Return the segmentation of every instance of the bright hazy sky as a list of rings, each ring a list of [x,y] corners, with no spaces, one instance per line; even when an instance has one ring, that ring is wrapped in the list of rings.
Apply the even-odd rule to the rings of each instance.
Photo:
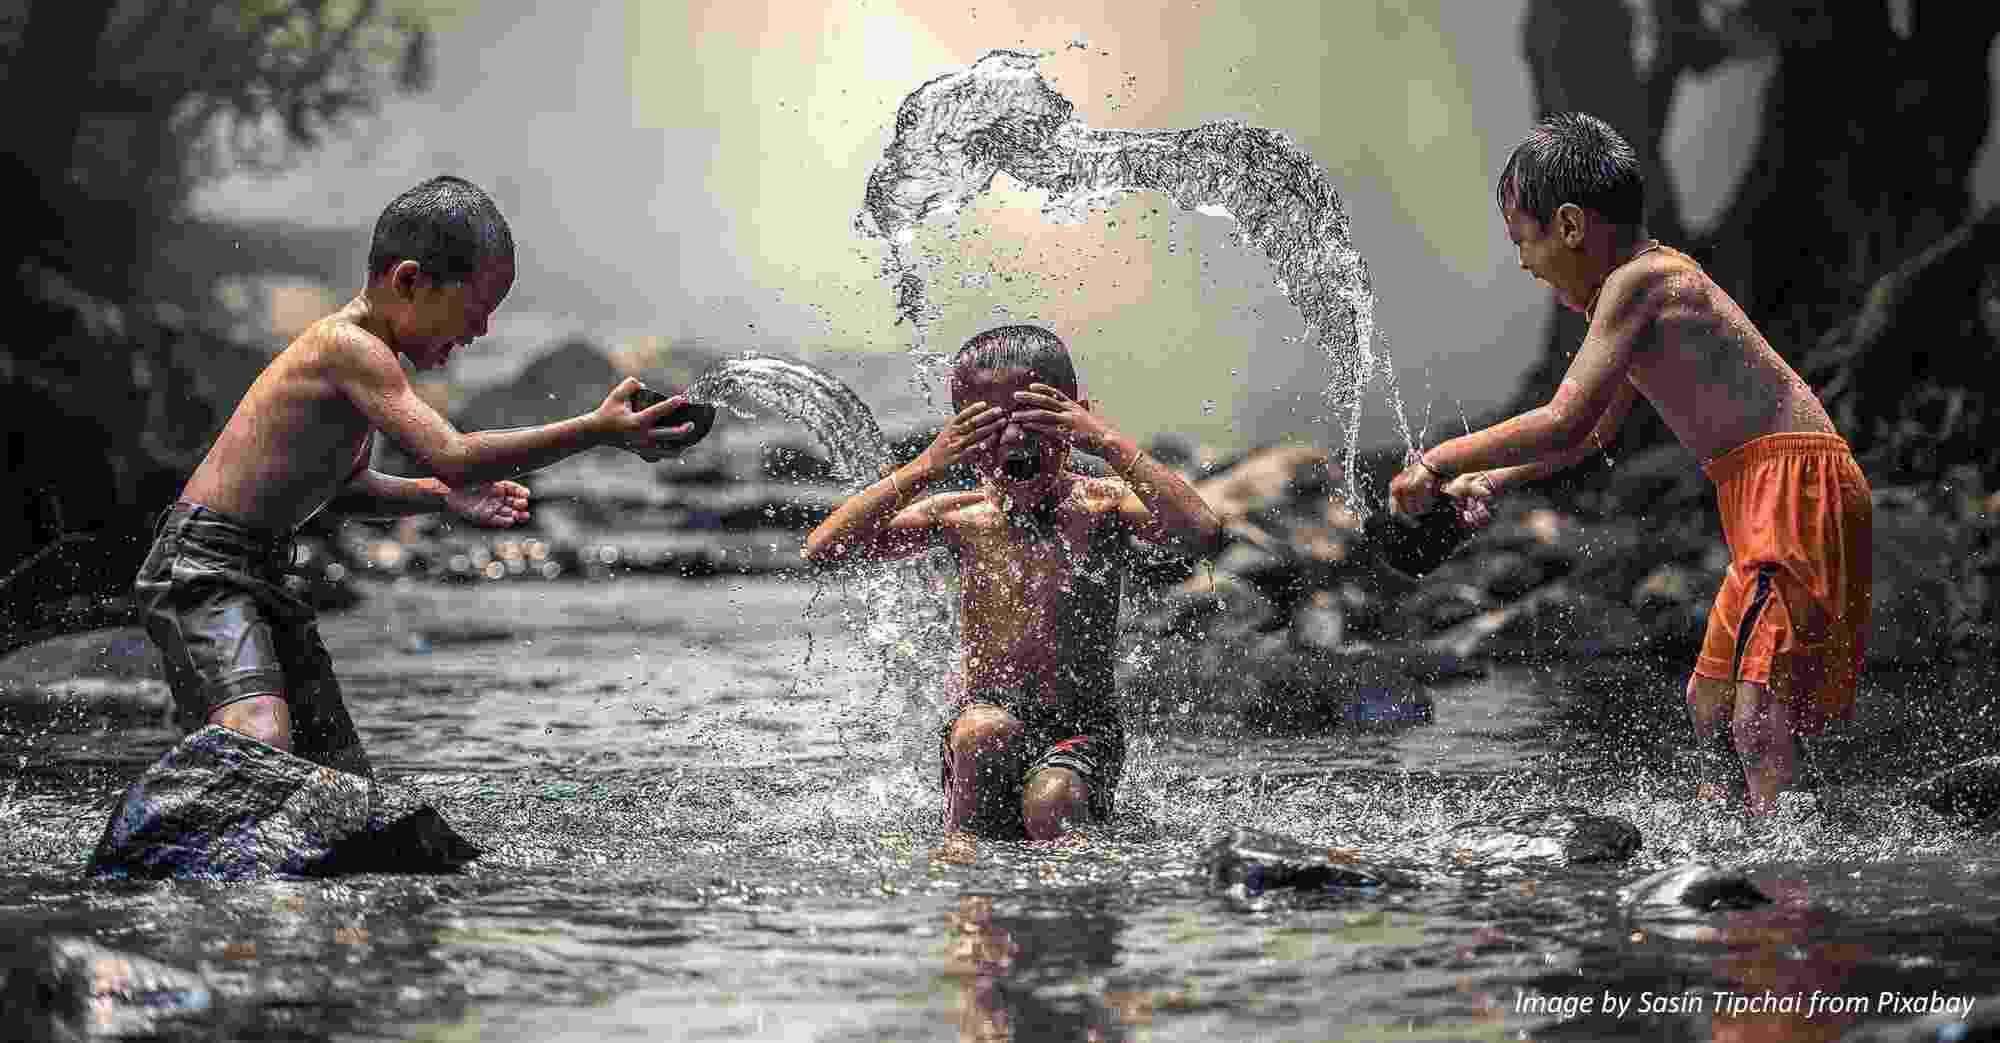
[[[456,172],[488,187],[508,214],[520,246],[518,284],[468,377],[507,369],[562,332],[592,333],[611,346],[634,335],[703,335],[722,346],[800,352],[839,373],[852,352],[906,350],[910,331],[894,325],[891,289],[877,277],[882,249],[851,231],[867,174],[883,152],[897,102],[929,78],[966,67],[993,47],[1047,51],[1042,73],[1093,128],[1178,129],[1225,117],[1285,131],[1326,168],[1352,216],[1355,245],[1368,260],[1411,423],[1435,400],[1431,439],[1459,413],[1502,400],[1537,350],[1548,296],[1519,270],[1491,204],[1491,177],[1534,113],[1517,35],[1523,0],[1383,0],[1340,4],[1098,0],[947,4],[902,0],[732,0],[728,2],[419,0],[440,13],[435,90],[388,103],[381,118],[275,180],[229,179],[199,201],[212,212],[365,227],[391,196],[431,173]],[[1134,436],[1177,430],[1223,446],[1294,433],[1330,445],[1335,429],[1310,423],[1326,371],[1263,260],[1233,242],[1229,220],[1177,212],[1159,196],[1131,196],[1107,219],[1065,228],[1041,220],[1036,194],[1002,178],[946,239],[964,266],[999,273],[986,288],[934,280],[932,346],[945,347],[1000,321],[1042,321],[1071,343],[1087,393]],[[1704,171],[1681,176],[1693,219],[1715,211],[1754,139],[1756,68],[1740,68],[1714,83],[1687,88],[1669,142]],[[1400,440],[1378,381],[1362,442]]]

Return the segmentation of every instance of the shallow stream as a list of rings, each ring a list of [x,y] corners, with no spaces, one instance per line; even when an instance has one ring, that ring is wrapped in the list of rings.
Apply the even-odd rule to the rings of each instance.
[[[983,843],[970,865],[936,859],[938,793],[912,769],[913,741],[872,704],[883,677],[842,620],[866,609],[794,578],[688,581],[664,579],[423,587],[321,623],[377,770],[422,789],[487,855],[460,877],[388,876],[250,884],[87,885],[79,869],[118,790],[175,739],[161,720],[116,710],[145,679],[78,681],[55,710],[15,701],[0,722],[0,937],[68,934],[209,976],[217,997],[206,1015],[162,1024],[173,1038],[506,1039],[1019,1039],[1157,1040],[1838,1038],[1856,1015],[1715,1012],[1725,996],[1864,997],[1871,1018],[1883,994],[2000,994],[2000,867],[1990,842],[1900,800],[1901,777],[1824,787],[1817,817],[1766,830],[1690,805],[1670,766],[1678,734],[1635,714],[1578,714],[1579,703],[1661,702],[1679,679],[1642,665],[1499,668],[1484,678],[1429,689],[1434,720],[1396,729],[1260,736],[1197,708],[1134,708],[1134,738],[1114,822],[1074,848]],[[1246,899],[1209,891],[1199,872],[1203,847],[1241,824],[1416,872],[1423,889],[1343,900]],[[1543,803],[1577,804],[1636,823],[1646,844],[1631,862],[1614,866],[1501,865],[1466,859],[1449,838],[1455,822]],[[1746,867],[1774,905],[1666,923],[1632,920],[1615,892],[1653,869],[1692,859]],[[397,626],[413,617],[434,635],[429,651],[407,651]],[[108,632],[63,648],[108,647],[132,635]],[[1643,1014],[1669,996],[1681,1009]]]

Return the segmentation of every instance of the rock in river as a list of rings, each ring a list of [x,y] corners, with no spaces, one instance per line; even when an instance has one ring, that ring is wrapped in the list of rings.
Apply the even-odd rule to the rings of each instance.
[[[1704,913],[1719,910],[1752,908],[1771,902],[1742,871],[1721,869],[1701,863],[1684,863],[1647,876],[1620,891],[1620,899],[1628,913],[1639,917],[1684,916],[1690,911]]]
[[[1468,821],[1455,826],[1446,840],[1447,853],[1461,861],[1549,861],[1565,864],[1622,861],[1637,851],[1643,841],[1637,828],[1623,819],[1589,813],[1580,807],[1560,806],[1528,809],[1501,815],[1489,821]]]
[[[191,733],[135,781],[115,808],[92,855],[89,872],[97,878],[242,879],[267,875],[320,876],[359,872],[451,872],[480,854],[429,805],[366,778],[313,763],[217,725]]]
[[[6,1039],[63,1040],[90,1037],[156,1037],[170,1029],[185,1031],[211,1013],[216,995],[203,975],[108,948],[76,937],[48,936],[13,940],[0,959],[0,1023],[8,1026]]]
[[[1212,888],[1239,892],[1250,898],[1273,890],[1288,890],[1308,894],[1373,894],[1385,888],[1413,885],[1414,881],[1402,874],[1361,863],[1358,859],[1338,850],[1310,847],[1285,837],[1240,826],[1211,846],[1204,857],[1204,868]]]

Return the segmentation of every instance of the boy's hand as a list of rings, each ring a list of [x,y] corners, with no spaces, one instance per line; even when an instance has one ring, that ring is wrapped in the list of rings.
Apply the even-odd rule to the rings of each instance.
[[[942,428],[932,443],[921,455],[927,470],[934,474],[942,474],[975,450],[990,444],[1003,430],[1008,414],[983,402],[975,402],[962,410]]]
[[[526,487],[515,482],[503,480],[465,489],[448,489],[445,499],[447,510],[454,515],[481,527],[506,528],[527,520],[530,516],[528,508],[531,493]]]
[[[644,385],[636,378],[628,377],[614,388],[594,413],[606,432],[608,443],[636,454],[650,462],[656,462],[690,443],[695,424],[691,421],[669,427],[656,425],[674,410],[689,403],[683,395],[675,395],[642,410],[633,410],[631,400],[634,392]]]
[[[1442,493],[1456,501],[1455,505],[1462,521],[1467,527],[1476,529],[1487,525],[1492,519],[1491,501],[1497,494],[1483,471],[1457,476],[1442,487]]]
[[[1406,468],[1392,479],[1389,498],[1392,512],[1407,517],[1417,517],[1427,511],[1440,490],[1437,476],[1419,462],[1420,456],[1413,451],[1406,460]]]
[[[1106,444],[1116,433],[1105,420],[1089,409],[1087,403],[1074,401],[1052,386],[1035,382],[1028,390],[1013,393],[1015,400],[1026,408],[1013,411],[1011,419],[1025,428],[1060,439],[1063,443],[1096,456],[1104,456]]]

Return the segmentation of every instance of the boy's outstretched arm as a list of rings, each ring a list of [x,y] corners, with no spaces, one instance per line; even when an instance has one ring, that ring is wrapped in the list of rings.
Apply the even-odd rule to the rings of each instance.
[[[1221,548],[1224,528],[1214,511],[1179,473],[1143,451],[1135,441],[1117,431],[1085,402],[1075,402],[1050,385],[1035,384],[1014,396],[1025,408],[1012,416],[1021,426],[1064,439],[1078,448],[1104,459],[1130,488],[1119,510],[1139,537],[1196,556],[1206,556]]]
[[[328,505],[328,511],[335,514],[386,517],[445,512],[481,527],[507,528],[530,519],[530,492],[524,485],[504,480],[456,490],[433,478],[411,478],[389,475],[363,468]]]
[[[1443,485],[1469,472],[1533,465],[1547,457],[1588,449],[1588,440],[1624,390],[1631,387],[1629,377],[1633,354],[1641,338],[1651,330],[1658,308],[1659,275],[1625,268],[1606,281],[1588,335],[1555,393],[1547,404],[1485,429],[1447,441],[1423,453],[1391,481],[1391,510],[1408,515],[1422,514]]]
[[[630,399],[641,383],[631,377],[617,385],[594,412],[537,427],[474,433],[460,432],[414,392],[393,351],[372,337],[355,330],[341,329],[316,335],[326,337],[327,376],[379,432],[393,439],[451,489],[469,489],[529,472],[596,446],[618,446],[650,460],[664,458],[692,428],[691,423],[668,428],[654,426],[685,401],[677,395],[643,410],[632,409]]]
[[[1594,453],[1604,452],[1613,441],[1636,400],[1637,389],[1628,382],[1622,386],[1591,433],[1581,444],[1528,464],[1468,472],[1445,484],[1442,490],[1446,495],[1492,497],[1527,482],[1540,480],[1577,465]]]
[[[939,532],[936,513],[921,506],[904,509],[923,489],[945,473],[967,453],[1000,434],[1005,414],[982,403],[973,403],[947,423],[930,446],[911,461],[846,500],[808,536],[800,557],[810,565],[828,567],[854,561],[894,559],[931,547]]]

